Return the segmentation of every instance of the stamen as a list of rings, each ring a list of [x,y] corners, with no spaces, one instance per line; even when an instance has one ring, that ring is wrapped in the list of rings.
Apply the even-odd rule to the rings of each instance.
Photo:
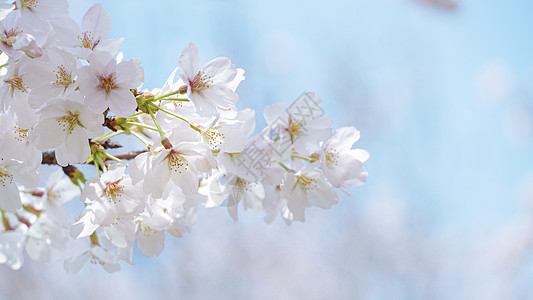
[[[24,93],[26,93],[28,92],[28,88],[24,83],[21,77],[18,77],[17,75],[13,75],[15,76],[9,79],[3,81],[11,85],[11,91],[13,92],[16,90],[18,90]]]
[[[83,36],[78,35],[77,39],[81,41],[83,47],[89,49],[94,50],[95,47],[99,44],[100,40],[94,40],[93,36],[91,31],[85,31],[87,32],[83,32]]]
[[[115,78],[115,74],[113,73],[106,76],[102,74],[101,74],[97,76],[98,80],[98,87],[105,89],[107,95],[110,91],[116,87]]]
[[[65,90],[71,83],[73,83],[72,77],[70,73],[68,73],[64,65],[62,64],[58,66],[57,65],[57,70],[52,71],[54,72],[56,76],[56,80],[53,84],[57,86],[65,86]]]
[[[213,84],[213,80],[211,80],[212,76],[207,76],[204,71],[199,71],[198,73],[190,83],[191,88],[193,91],[197,91],[208,88]]]
[[[0,170],[0,184],[4,187],[6,187],[6,185],[11,184],[13,183],[13,179],[14,179],[13,175],[10,174],[4,171]]]
[[[188,170],[188,164],[179,153],[172,149],[171,148],[170,152],[167,157],[168,161],[168,166],[171,171],[182,173],[182,171],[184,172]]]
[[[14,126],[15,140],[19,142],[27,141],[29,129],[22,129],[18,126]]]
[[[304,191],[308,191],[312,190],[317,187],[317,183],[316,179],[311,178],[305,175],[300,175],[302,176],[297,176],[297,182]]]
[[[110,203],[113,202],[114,204],[118,204],[116,203],[121,201],[120,197],[122,196],[124,191],[124,187],[123,186],[119,184],[121,180],[120,178],[119,180],[112,182],[107,182],[104,190],[102,196],[104,196],[105,195]]]
[[[62,131],[67,131],[71,135],[73,131],[77,125],[83,126],[82,125],[79,121],[79,114],[75,114],[69,111],[68,115],[61,117],[57,119],[58,125],[62,126],[63,127]]]

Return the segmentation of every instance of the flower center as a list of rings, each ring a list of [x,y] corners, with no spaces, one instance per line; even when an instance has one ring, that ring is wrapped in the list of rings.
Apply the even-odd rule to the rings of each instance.
[[[76,126],[83,126],[79,121],[79,115],[77,112],[76,114],[69,111],[68,115],[58,118],[57,121],[59,126],[63,127],[62,131],[67,131],[71,135]]]
[[[120,197],[122,196],[124,189],[124,187],[119,184],[121,180],[120,178],[119,180],[112,182],[107,182],[103,194],[107,197],[109,202],[113,202],[115,205],[117,202],[121,202]],[[115,199],[118,197],[120,199]]]
[[[106,76],[102,74],[101,74],[97,76],[98,80],[98,87],[105,89],[107,95],[110,91],[116,87],[115,76],[115,74],[113,73]]]
[[[291,136],[291,139],[295,137],[293,136],[298,136],[302,134],[304,130],[303,121],[298,120],[294,120],[291,116],[289,119],[289,125],[288,129],[287,129]]]
[[[329,150],[331,151],[326,151],[325,153],[326,157],[326,161],[330,164],[332,164],[336,166],[338,165],[338,156],[339,156],[336,150],[334,149]]]
[[[83,47],[89,49],[94,50],[94,48],[98,45],[100,40],[95,40],[92,35],[92,32],[90,31],[85,31],[87,32],[83,32],[83,36],[78,35],[77,39],[81,41]]]
[[[211,128],[211,129],[205,131],[203,134],[207,142],[212,150],[216,150],[224,141],[225,137],[224,134],[221,133]]]
[[[198,91],[204,89],[209,88],[213,81],[211,80],[211,76],[207,76],[204,71],[199,71],[197,75],[194,77],[193,81],[190,81],[190,85],[192,90],[194,91]]]
[[[52,71],[56,76],[56,80],[53,84],[57,86],[65,86],[65,90],[71,83],[73,83],[71,75],[66,69],[64,65],[62,64],[58,66],[57,65],[57,70]]]
[[[13,92],[16,90],[26,93],[28,92],[28,88],[24,83],[21,77],[18,77],[16,74],[15,76],[9,79],[3,81],[6,83],[10,84],[12,92]]]
[[[21,33],[23,32],[23,30],[19,30],[18,27],[17,27],[6,30],[8,29],[4,29],[4,35],[5,37],[8,41],[2,43],[8,44],[6,45],[11,46],[16,42],[16,36]]]
[[[27,8],[31,10],[32,8],[36,8],[38,4],[39,1],[35,0],[21,0],[21,8]]]
[[[300,175],[302,176],[297,176],[297,182],[304,191],[308,191],[312,190],[317,187],[317,183],[316,179],[311,178],[305,175]]]
[[[168,166],[171,171],[182,173],[182,171],[184,172],[188,170],[188,164],[179,153],[171,149],[170,152],[167,157],[168,159]]]
[[[10,174],[0,169],[0,184],[4,187],[6,187],[6,184],[11,184],[13,181],[13,175]]]
[[[27,140],[28,136],[29,129],[21,129],[20,127],[16,126],[14,126],[14,130],[15,138],[18,142],[22,142]]]

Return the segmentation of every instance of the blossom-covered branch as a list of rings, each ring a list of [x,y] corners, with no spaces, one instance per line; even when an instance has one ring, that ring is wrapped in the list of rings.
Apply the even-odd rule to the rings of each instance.
[[[232,218],[237,222],[239,206],[265,212],[265,220],[270,223],[278,214],[287,223],[305,220],[305,212],[310,207],[330,208],[338,202],[337,192],[365,182],[367,173],[362,164],[369,158],[367,151],[351,148],[359,138],[359,131],[353,127],[333,129],[331,120],[324,114],[319,97],[313,93],[304,93],[288,106],[280,102],[265,108],[264,117],[268,125],[255,136],[255,112],[250,109],[239,110],[237,88],[245,78],[243,69],[236,68],[227,57],[216,58],[201,66],[197,47],[192,43],[179,54],[178,66],[160,89],[147,90],[142,87],[145,76],[141,61],[136,58],[125,62],[119,52],[123,39],[108,39],[112,18],[100,4],[90,7],[80,25],[69,17],[66,0],[31,1],[18,0],[1,6],[0,43],[5,69],[0,86],[0,158],[0,188],[3,196],[0,200],[0,262],[14,269],[21,267],[25,251],[33,261],[49,262],[52,251],[64,249],[71,239],[86,239],[86,248],[63,259],[67,272],[78,272],[89,259],[111,273],[120,269],[120,260],[132,263],[131,251],[135,244],[146,257],[160,254],[164,247],[165,232],[178,238],[191,231],[197,220],[196,213],[200,207],[225,207]],[[122,147],[113,140],[119,135],[141,142],[145,147],[114,155],[108,150]],[[42,164],[59,165],[64,169],[52,175],[44,187],[37,187]],[[78,196],[82,203],[81,211],[73,222],[62,204]],[[83,172],[74,165],[94,164],[94,172]]]

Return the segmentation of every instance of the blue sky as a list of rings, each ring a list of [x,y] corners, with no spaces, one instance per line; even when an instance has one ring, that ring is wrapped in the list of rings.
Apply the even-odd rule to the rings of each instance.
[[[177,64],[180,51],[192,41],[198,46],[203,64],[216,56],[228,56],[237,66],[246,69],[246,79],[239,88],[240,108],[251,107],[257,111],[258,127],[264,125],[261,114],[267,105],[280,101],[289,103],[304,91],[314,91],[322,97],[323,107],[336,126],[355,126],[361,130],[362,138],[355,146],[370,151],[368,184],[355,189],[330,211],[311,210],[307,223],[287,227],[279,221],[273,225],[263,224],[261,215],[247,212],[236,225],[221,211],[200,213],[198,228],[186,239],[169,241],[161,257],[149,259],[138,256],[138,267],[127,268],[122,279],[161,285],[161,294],[181,291],[190,296],[216,296],[223,292],[240,297],[252,297],[264,289],[277,291],[286,297],[306,295],[303,286],[316,284],[315,295],[355,296],[357,287],[370,290],[357,295],[366,299],[400,298],[411,299],[445,292],[440,296],[481,295],[494,289],[470,278],[476,284],[458,289],[457,295],[445,288],[473,275],[454,265],[475,259],[470,251],[478,240],[492,236],[524,216],[529,200],[522,196],[530,190],[528,181],[533,173],[533,98],[533,40],[531,36],[533,1],[459,1],[458,9],[452,12],[440,11],[408,0],[338,1],[221,1],[138,1],[108,0],[101,2],[113,17],[112,37],[126,37],[122,49],[126,59],[140,57],[145,69],[145,88],[160,87]],[[417,292],[425,275],[423,262],[411,273],[394,269],[398,261],[407,261],[426,247],[437,249],[444,245],[448,247],[444,256],[450,267],[443,267],[431,293]],[[81,21],[84,13],[95,1],[70,1],[72,16]],[[228,282],[216,276],[228,276],[236,280],[250,280],[250,287],[224,285]],[[165,283],[183,280],[187,274],[192,287],[169,288]],[[284,275],[305,279],[289,286],[275,279]],[[416,240],[408,247],[396,241],[398,236]],[[169,262],[188,272],[172,274]],[[348,246],[354,249],[350,256],[336,256]],[[365,259],[359,258],[379,250],[385,252]],[[380,284],[390,284],[390,291],[379,290]],[[516,289],[515,283],[505,282],[500,285]],[[340,286],[353,284],[354,289],[345,291]],[[200,287],[204,283],[213,289],[207,292]],[[399,247],[404,247],[400,255],[393,253]]]

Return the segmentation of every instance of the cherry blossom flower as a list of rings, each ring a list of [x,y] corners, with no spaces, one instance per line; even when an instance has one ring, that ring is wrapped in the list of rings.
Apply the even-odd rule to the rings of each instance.
[[[304,222],[305,220],[305,208],[308,206],[316,206],[327,210],[337,203],[337,195],[333,189],[333,186],[326,179],[322,172],[321,172],[316,169],[316,165],[312,164],[295,173],[287,172],[284,181],[281,185],[281,197],[287,200],[287,206],[293,216],[294,220]]]
[[[102,227],[105,235],[118,247],[125,248],[129,246],[133,243],[135,227],[132,221],[134,216],[140,213],[144,208],[146,195],[144,196],[140,188],[132,185],[130,176],[124,173],[126,168],[125,164],[115,164],[99,178],[93,178],[87,181],[83,192],[81,196],[81,200],[88,205],[82,215],[79,221],[75,223],[71,232],[76,237],[90,236],[97,228]]]
[[[359,131],[353,127],[344,127],[336,130],[333,136],[326,142],[322,146],[322,150],[320,153],[321,167],[324,171],[325,176],[332,185],[339,188],[345,184],[352,185],[361,185],[366,182],[367,172],[362,164],[369,158],[368,152],[361,149],[351,149],[352,145],[359,139],[360,135]]]
[[[27,170],[37,170],[41,164],[42,154],[33,143],[30,138],[32,132],[32,128],[21,128],[13,119],[13,118],[7,115],[0,115],[0,133],[4,138],[4,142],[0,144],[0,157],[7,159],[14,159],[25,163],[20,168]]]
[[[44,150],[55,148],[55,153],[58,164],[64,166],[71,164],[86,162],[90,154],[90,150],[88,138],[93,138],[103,134],[103,115],[95,113],[89,110],[81,103],[81,97],[78,93],[74,93],[68,98],[73,100],[57,99],[39,110],[41,116],[39,122],[34,130],[36,136],[35,143],[39,149]]]
[[[133,114],[138,106],[135,98],[130,89],[134,89],[140,86],[144,79],[144,72],[140,60],[136,59],[121,62],[117,65],[112,56],[106,53],[93,54],[89,58],[90,66],[82,67],[79,71],[78,79],[80,91],[85,97],[85,102],[89,108],[98,113],[104,112],[108,107],[114,113],[123,117],[127,117]]]
[[[277,153],[282,156],[291,154],[291,144],[297,152],[305,155],[309,155],[320,149],[320,143],[326,140],[331,136],[332,128],[331,120],[326,116],[319,116],[306,120],[300,116],[295,114],[291,114],[287,109],[284,103],[276,103],[265,108],[264,117],[268,125],[263,131],[262,135],[271,139],[271,145],[276,149]]]
[[[119,255],[100,246],[95,245],[84,251],[78,255],[67,258],[64,262],[64,269],[69,273],[76,273],[80,271],[84,264],[86,264],[90,259],[91,263],[101,265],[107,272],[111,273],[119,271],[120,267],[119,263],[120,257]]]
[[[179,66],[183,73],[179,74],[185,84],[190,99],[196,107],[198,114],[205,116],[220,115],[219,109],[224,110],[234,110],[239,98],[235,91],[239,83],[244,80],[243,71],[238,71],[228,58],[221,57],[213,59],[200,69],[199,64],[198,50],[194,44],[190,43],[188,48],[185,48],[182,52],[179,59]]]
[[[3,197],[0,197],[0,207],[9,212],[14,212],[21,207],[21,199],[19,194],[19,190],[16,183],[21,183],[22,185],[32,187],[37,185],[39,178],[37,174],[37,170],[28,171],[21,167],[22,163],[12,160],[0,160],[0,193]]]
[[[190,142],[181,142],[169,149],[165,149],[154,155],[151,159],[151,167],[148,171],[144,184],[144,192],[151,193],[153,197],[158,198],[162,196],[163,191],[170,180],[177,186],[181,188],[185,195],[189,195],[197,191],[199,182],[199,175],[210,171],[215,164],[209,150],[206,145],[200,143]]]
[[[0,234],[0,264],[4,264],[13,270],[17,270],[21,268],[23,264],[24,260],[23,251],[25,243],[26,238],[24,234],[27,228],[21,226],[14,230],[6,232]]]
[[[68,17],[57,20],[52,22],[60,40],[60,44],[68,51],[77,57],[86,59],[92,54],[96,52],[105,52],[112,56],[117,54],[121,46],[123,39],[106,39],[110,32],[111,28],[111,15],[103,8],[101,4],[94,4],[87,12],[82,19],[81,29],[77,22]]]
[[[14,3],[17,9],[15,12],[19,13],[22,17],[26,23],[33,27],[38,27],[43,26],[43,19],[51,19],[59,17],[68,14],[68,4],[67,0],[16,0]]]
[[[39,108],[51,99],[67,97],[77,88],[75,81],[77,73],[80,63],[71,55],[64,51],[57,48],[49,49],[45,56],[35,60],[25,68],[26,74],[23,80],[31,87],[31,91],[29,95],[29,105],[33,108]]]

